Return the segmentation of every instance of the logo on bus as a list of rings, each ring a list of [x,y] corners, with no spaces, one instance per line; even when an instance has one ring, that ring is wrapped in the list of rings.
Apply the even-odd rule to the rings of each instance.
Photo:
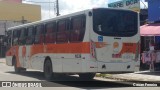
[[[99,42],[103,42],[103,36],[98,36],[98,40]]]
[[[121,54],[119,54],[120,50],[119,51],[119,46],[120,46],[118,42],[114,42],[113,45],[113,53],[115,54],[112,54],[112,58],[121,58]]]
[[[118,42],[114,42],[113,45],[113,52],[116,54],[120,53],[119,52],[119,43]]]

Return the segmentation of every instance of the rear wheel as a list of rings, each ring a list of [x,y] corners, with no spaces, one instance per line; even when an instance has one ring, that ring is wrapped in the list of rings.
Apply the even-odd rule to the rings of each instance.
[[[52,64],[50,60],[48,59],[47,59],[44,64],[44,74],[45,78],[47,81],[51,81],[53,79],[53,75]]]
[[[95,73],[81,73],[83,74],[79,74],[80,79],[85,80],[93,80],[94,76],[95,78]]]

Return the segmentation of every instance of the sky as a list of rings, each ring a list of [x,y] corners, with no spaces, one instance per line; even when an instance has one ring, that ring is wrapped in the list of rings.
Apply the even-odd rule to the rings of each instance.
[[[120,1],[118,0],[59,0],[60,15],[64,15],[66,14],[75,12],[80,11],[82,10],[91,8],[96,7],[108,7],[108,3],[113,3],[111,2]],[[51,18],[56,17],[56,13],[54,12],[55,10],[54,6],[55,4],[53,3],[57,0],[23,0],[23,3],[27,3],[32,4],[41,5],[42,20]],[[141,8],[144,8],[144,4],[142,2],[141,4]],[[52,2],[50,3],[40,3],[42,2]],[[140,0],[143,1],[148,7],[147,3],[144,2],[144,0]]]

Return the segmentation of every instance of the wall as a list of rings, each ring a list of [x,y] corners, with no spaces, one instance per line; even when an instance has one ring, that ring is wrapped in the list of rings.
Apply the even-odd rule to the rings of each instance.
[[[29,22],[31,22],[41,20],[41,7],[38,5],[25,4],[19,3],[14,3],[0,2],[0,20],[5,20],[14,21],[18,21],[22,20],[22,17]]]
[[[160,0],[148,0],[148,14],[149,18],[148,16],[150,22],[159,21],[160,21]]]
[[[21,3],[22,3],[22,0],[0,0],[1,1],[10,2]]]
[[[5,31],[10,27],[17,26],[17,25],[21,25],[23,23],[19,21],[20,22],[16,21],[0,21],[0,35],[5,35]]]

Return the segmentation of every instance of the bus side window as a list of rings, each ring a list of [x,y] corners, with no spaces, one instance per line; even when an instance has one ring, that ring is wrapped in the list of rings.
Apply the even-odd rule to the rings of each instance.
[[[22,28],[21,31],[19,41],[19,45],[25,45],[26,43],[27,30],[24,28]]]
[[[80,15],[82,16],[77,16],[72,18],[71,21],[71,31],[70,38],[70,42],[79,42],[83,41],[85,30],[86,19],[84,15]]]
[[[56,42],[59,43],[67,43],[69,38],[69,19],[66,19],[58,21],[58,24],[57,27],[58,25],[57,30],[58,28],[57,33],[57,38]]]
[[[35,30],[35,42],[33,43],[37,44],[41,44],[44,43],[44,25],[37,25],[35,28],[36,32]]]
[[[35,30],[33,26],[29,27],[28,26],[27,30],[26,43],[28,45],[29,45],[33,44],[34,40]]]
[[[16,45],[18,45],[19,41],[20,30],[14,30],[13,33],[13,43],[14,47]]]
[[[49,22],[51,23],[47,23],[45,28],[46,30],[45,39],[45,43],[55,43],[56,39],[56,30],[57,32],[56,27],[56,22]]]

